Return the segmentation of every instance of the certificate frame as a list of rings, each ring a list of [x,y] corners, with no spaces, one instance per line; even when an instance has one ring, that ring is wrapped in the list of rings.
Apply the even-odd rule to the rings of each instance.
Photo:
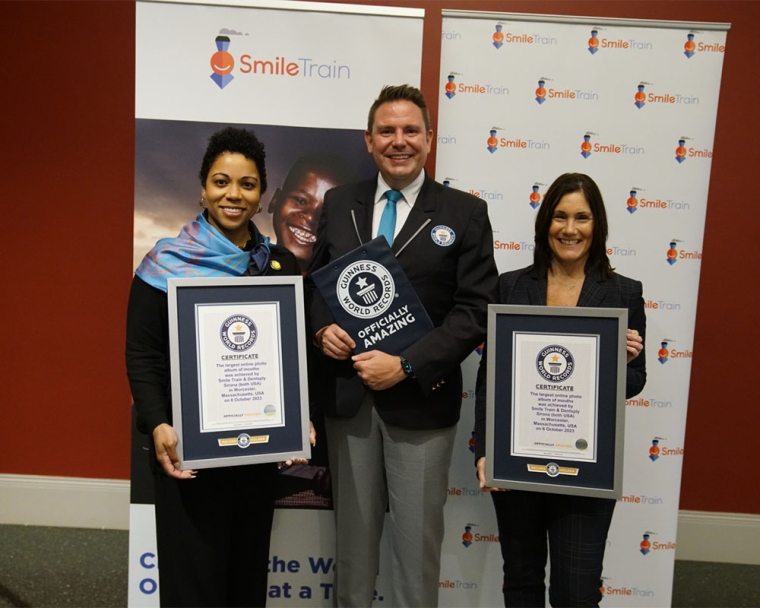
[[[173,425],[179,437],[177,452],[184,469],[199,469],[276,462],[297,458],[310,458],[309,429],[309,406],[306,353],[303,280],[301,276],[260,277],[186,278],[168,279],[167,284]],[[226,336],[225,323],[234,317],[244,319],[246,340],[238,346]]]
[[[625,308],[547,307],[492,304],[488,309],[486,404],[486,484],[491,487],[617,499],[622,496],[625,425],[626,343],[628,312]],[[576,378],[563,379],[541,371],[544,353],[564,342],[585,350],[582,362],[560,357],[567,370],[571,360]],[[553,439],[567,433],[570,440],[585,423],[590,440],[582,439],[568,445],[530,440],[546,432],[546,438]],[[532,451],[524,446],[537,445]]]

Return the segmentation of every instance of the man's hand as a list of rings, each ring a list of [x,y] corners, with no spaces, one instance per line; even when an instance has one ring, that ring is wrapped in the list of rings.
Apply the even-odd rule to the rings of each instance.
[[[316,335],[317,341],[322,351],[325,355],[337,360],[347,360],[351,354],[356,345],[352,338],[341,328],[336,324],[332,324],[319,330]]]
[[[166,423],[162,423],[155,428],[152,433],[156,452],[156,458],[168,475],[177,479],[190,479],[195,477],[195,471],[191,470],[182,470],[180,461],[175,449],[179,440],[176,432],[172,426]]]
[[[374,390],[384,390],[390,388],[407,377],[403,370],[399,356],[393,356],[377,350],[374,350],[353,356],[352,360],[359,376],[366,386]]]

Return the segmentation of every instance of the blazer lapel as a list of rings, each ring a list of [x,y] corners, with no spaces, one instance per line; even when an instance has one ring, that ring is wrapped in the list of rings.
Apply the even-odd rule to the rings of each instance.
[[[436,208],[436,199],[434,189],[434,182],[427,174],[425,180],[415,203],[411,210],[409,215],[401,229],[394,239],[392,247],[394,254],[398,253],[400,249],[404,247],[412,240],[419,237],[420,228],[424,226],[429,219],[431,220]]]
[[[361,242],[356,246],[369,242],[372,238],[372,220],[374,208],[374,196],[377,185],[377,178],[360,183],[357,189],[357,195],[355,200],[351,206],[351,212],[356,223],[356,229]]]
[[[536,305],[545,306],[547,299],[547,279],[540,277],[533,273],[530,276],[531,279],[528,283],[528,297],[530,305]]]
[[[604,277],[594,272],[592,275],[587,275],[584,281],[577,305],[583,307],[600,307],[607,294],[609,283]]]

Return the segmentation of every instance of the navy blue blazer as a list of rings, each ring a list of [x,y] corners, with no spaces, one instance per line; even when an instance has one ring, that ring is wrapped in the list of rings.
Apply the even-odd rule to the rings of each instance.
[[[637,330],[644,341],[646,334],[646,322],[642,292],[642,283],[618,274],[609,277],[597,272],[591,272],[585,278],[577,305],[581,307],[628,308],[628,328]],[[541,277],[530,267],[501,274],[498,281],[498,303],[503,304],[545,306],[547,295],[547,277]],[[486,355],[484,351],[479,368],[476,389],[475,422],[475,460],[485,455],[486,383]],[[630,398],[642,392],[646,382],[646,360],[644,348],[636,358],[627,365],[626,398]]]
[[[434,325],[434,330],[402,353],[411,364],[416,377],[408,378],[388,390],[374,392],[376,407],[384,422],[407,428],[430,429],[450,427],[458,421],[462,397],[461,363],[485,338],[487,323],[487,305],[495,299],[498,274],[493,256],[493,236],[485,202],[464,192],[441,185],[426,176],[420,193],[392,247],[397,258]],[[377,179],[337,187],[326,194],[315,245],[311,273],[372,239],[372,225]],[[312,395],[312,401],[319,403],[327,416],[353,417],[367,389],[356,374],[350,361],[341,362],[322,356],[314,371],[321,385],[318,395]],[[311,282],[306,280],[312,300],[310,307],[311,336],[334,321],[329,309]],[[437,244],[432,237],[433,228],[443,225],[454,233],[454,241],[446,246]]]

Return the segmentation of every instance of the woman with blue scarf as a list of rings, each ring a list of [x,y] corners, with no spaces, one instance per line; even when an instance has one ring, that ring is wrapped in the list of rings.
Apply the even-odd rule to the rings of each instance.
[[[176,452],[178,437],[172,425],[168,327],[167,278],[175,277],[277,276],[301,274],[295,256],[283,247],[269,244],[250,219],[262,209],[260,200],[267,187],[264,146],[251,131],[228,127],[211,136],[200,170],[202,212],[174,238],[160,240],[144,258],[133,280],[128,307],[126,360],[128,376],[137,412],[137,428],[152,437],[151,460],[154,481],[161,606],[264,606],[266,602],[268,561],[277,467],[274,463],[192,471],[183,469]]]

